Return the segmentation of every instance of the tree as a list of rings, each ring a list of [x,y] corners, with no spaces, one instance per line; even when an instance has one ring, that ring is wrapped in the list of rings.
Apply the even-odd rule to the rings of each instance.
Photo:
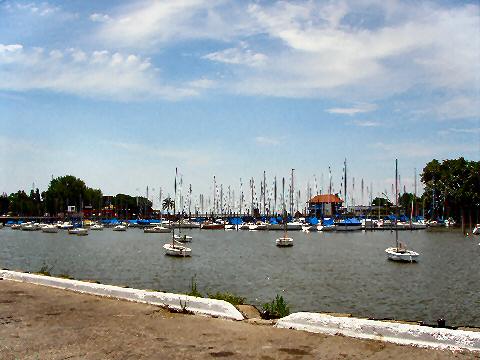
[[[409,216],[412,209],[412,201],[413,203],[414,208],[413,210],[415,216],[416,214],[416,209],[418,208],[418,204],[422,204],[422,199],[418,197],[415,198],[415,195],[411,193],[403,193],[399,198],[399,206],[401,210],[405,215]]]
[[[2,194],[0,197],[0,215],[6,214],[8,212],[9,208],[10,201],[6,193],[2,193]]]
[[[84,204],[95,206],[101,203],[102,193],[100,189],[92,189],[86,186],[83,180],[70,175],[66,175],[58,178],[52,179],[47,190],[44,194],[45,204],[47,211],[52,214],[66,211],[68,206],[75,206],[77,210],[81,210]]]
[[[428,210],[427,213],[430,218],[443,217],[452,217],[458,220],[464,219],[465,215],[471,216],[472,213],[476,213],[478,218],[478,212],[480,204],[480,161],[469,161],[461,157],[457,159],[444,160],[441,162],[435,159],[426,164],[421,175],[421,180],[425,186],[424,200]]]
[[[168,197],[163,201],[162,206],[163,210],[167,210],[168,214],[170,209],[173,210],[174,210],[175,206],[174,200],[169,197]]]
[[[394,205],[388,200],[388,199],[380,197],[375,197],[377,198],[374,198],[371,205],[373,206],[390,207]]]

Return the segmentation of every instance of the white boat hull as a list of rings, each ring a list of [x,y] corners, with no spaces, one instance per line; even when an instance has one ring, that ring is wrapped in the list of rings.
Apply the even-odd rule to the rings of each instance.
[[[387,257],[388,259],[393,261],[410,262],[414,262],[418,261],[419,255],[418,253],[411,250],[402,249],[398,249],[395,247],[391,247],[393,248],[388,248],[384,251],[387,253]]]
[[[172,256],[180,257],[184,257],[191,256],[191,249],[187,247],[179,245],[173,245],[170,243],[163,245],[163,247],[165,250],[165,255]]]
[[[335,224],[335,230],[338,231],[357,231],[362,229],[362,225],[360,224],[352,224],[354,225],[349,224],[345,225],[346,224]]]
[[[171,229],[163,227],[157,226],[159,227],[148,228],[144,228],[144,233],[170,233],[171,231]]]
[[[56,227],[52,225],[50,226],[46,226],[41,228],[42,232],[47,233],[58,233],[59,229]]]
[[[281,238],[277,238],[276,241],[276,246],[281,247],[289,247],[293,246],[293,239],[291,238],[283,237]]]
[[[116,226],[111,230],[116,231],[126,231],[127,229],[127,227],[122,225],[118,225]]]

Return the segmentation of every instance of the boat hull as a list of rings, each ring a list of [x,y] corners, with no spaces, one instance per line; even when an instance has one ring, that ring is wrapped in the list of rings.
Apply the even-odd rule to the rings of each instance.
[[[201,227],[201,229],[208,230],[223,230],[225,229],[225,225],[223,224],[202,224]]]
[[[162,227],[154,227],[152,228],[144,228],[144,233],[170,233],[172,230],[168,228]]]
[[[162,247],[165,249],[165,255],[179,257],[187,257],[191,256],[191,249],[187,247],[179,245],[173,245],[169,243],[170,244],[166,244]]]
[[[417,262],[419,257],[419,254],[411,250],[400,250],[394,247],[390,248],[387,248],[385,251],[389,260],[403,262]]]
[[[291,238],[283,237],[281,238],[277,238],[276,241],[276,246],[281,247],[289,247],[293,246],[293,239]]]

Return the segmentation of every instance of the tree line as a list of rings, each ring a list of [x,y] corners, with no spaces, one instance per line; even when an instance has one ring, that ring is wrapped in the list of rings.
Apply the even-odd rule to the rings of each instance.
[[[71,175],[67,175],[52,179],[46,191],[40,192],[38,188],[34,190],[32,189],[28,195],[23,189],[9,195],[3,193],[0,197],[0,215],[25,216],[29,216],[38,217],[47,215],[54,216],[61,213],[65,213],[69,207],[75,207],[76,212],[88,208],[98,213],[101,210],[106,210],[113,216],[125,217],[130,217],[134,214],[151,214],[152,210],[152,202],[143,197],[136,197],[125,194],[118,194],[114,196],[104,196],[101,190],[88,187],[83,180]]]

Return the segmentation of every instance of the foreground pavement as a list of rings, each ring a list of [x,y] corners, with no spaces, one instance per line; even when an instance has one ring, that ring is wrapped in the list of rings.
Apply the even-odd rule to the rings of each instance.
[[[337,336],[329,336],[228,320],[192,315],[176,314],[155,306],[104,298],[7,280],[0,280],[0,359],[195,359],[216,358],[239,359],[292,359],[296,358],[329,359],[480,359],[479,353],[444,351],[403,346],[375,341],[362,340]]]

